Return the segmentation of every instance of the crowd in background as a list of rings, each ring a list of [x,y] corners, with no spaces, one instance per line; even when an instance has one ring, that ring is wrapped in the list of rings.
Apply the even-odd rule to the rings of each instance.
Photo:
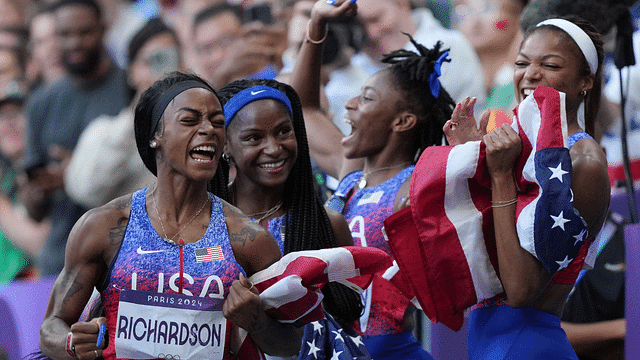
[[[238,79],[277,79],[287,83],[306,33],[313,0],[97,0],[99,6],[92,10],[70,11],[53,0],[0,0],[0,259],[0,286],[16,279],[32,279],[57,275],[63,267],[66,241],[72,226],[89,209],[152,184],[153,176],[143,165],[136,150],[133,128],[133,108],[142,92],[165,74],[175,70],[197,73],[217,90]],[[516,101],[513,82],[514,60],[518,53],[527,19],[534,24],[550,15],[566,15],[573,10],[590,21],[609,40],[600,122],[596,124],[597,138],[605,148],[609,160],[612,190],[623,180],[619,140],[620,84],[613,60],[615,26],[603,19],[612,18],[618,9],[610,4],[593,5],[591,1],[493,0],[358,0],[358,18],[330,24],[322,58],[322,112],[334,123],[330,131],[347,135],[352,131],[349,124],[343,121],[347,100],[359,94],[366,79],[384,66],[382,56],[400,48],[409,48],[408,33],[423,46],[432,47],[440,40],[448,51],[451,61],[442,65],[441,83],[455,103],[474,98],[476,116],[488,117],[490,129],[510,120]],[[640,102],[637,93],[640,65],[625,70],[628,77],[626,115],[632,145],[640,136]],[[309,144],[319,193],[325,201],[336,188],[337,178],[321,171],[312,155],[324,151]],[[634,179],[640,179],[640,146],[630,146]],[[610,301],[615,304],[614,316],[623,317],[620,296]],[[631,1],[626,3],[635,21],[639,12]],[[580,323],[586,310],[569,310]],[[634,32],[635,51],[640,54],[640,33]],[[567,13],[554,14],[554,5]],[[591,10],[585,12],[575,2]]]

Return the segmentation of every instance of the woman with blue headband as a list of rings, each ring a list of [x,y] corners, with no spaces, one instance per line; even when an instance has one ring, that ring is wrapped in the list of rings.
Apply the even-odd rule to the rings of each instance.
[[[399,50],[386,55],[382,61],[389,66],[370,77],[363,85],[361,93],[347,102],[345,120],[352,128],[351,133],[344,138],[324,113],[320,105],[321,63],[322,45],[326,35],[328,22],[344,17],[356,16],[357,8],[356,1],[330,1],[322,0],[315,3],[308,24],[306,38],[300,50],[291,79],[292,85],[300,95],[309,136],[309,145],[314,159],[327,174],[342,180],[329,204],[347,218],[355,246],[375,247],[391,253],[382,232],[383,221],[401,207],[408,195],[415,161],[426,147],[443,144],[444,138],[442,127],[451,116],[455,104],[438,79],[442,71],[447,71],[448,53],[439,43],[429,50],[411,39],[417,51]],[[373,359],[433,359],[413,336],[415,308],[408,297],[395,286],[395,269],[377,274],[372,284],[363,295],[362,300],[365,309],[362,315],[352,326],[360,335]]]
[[[592,242],[605,221],[610,199],[610,189],[606,158],[600,145],[592,138],[599,104],[604,54],[600,36],[590,23],[576,17],[566,17],[546,20],[529,29],[525,35],[515,62],[514,81],[517,101],[522,104],[525,99],[543,94],[535,89],[543,86],[564,94],[564,112],[566,116],[566,135],[571,164],[552,176],[571,181],[571,199],[565,212],[543,213],[535,219],[551,218],[554,226],[564,230],[574,209],[582,220],[580,233],[566,240],[578,253],[558,262],[553,270],[537,256],[543,250],[536,247],[536,255],[520,245],[521,232],[516,217],[520,196],[526,189],[519,188],[515,175],[521,153],[526,146],[530,147],[508,123],[487,134],[477,128],[472,109],[461,104],[444,128],[451,144],[460,144],[470,140],[481,140],[486,146],[486,164],[491,183],[491,196],[498,274],[504,292],[473,306],[470,314],[469,337],[469,359],[578,359],[560,325],[560,317],[567,298],[592,248]],[[565,240],[554,232],[553,242],[559,243]],[[541,117],[541,124],[552,120],[553,116]],[[559,204],[564,203],[558,195],[552,202]]]
[[[227,132],[225,154],[235,170],[235,175],[229,187],[231,202],[272,234],[277,241],[283,255],[294,251],[318,249],[354,245],[344,217],[336,211],[323,206],[315,188],[316,184],[313,177],[302,110],[298,96],[291,86],[272,80],[258,80],[237,80],[221,88],[219,92],[224,108]],[[340,284],[330,283],[322,289],[324,296],[323,303],[327,312],[331,314],[337,322],[348,327],[360,314],[362,310],[358,294]]]
[[[49,307],[41,329],[40,343],[44,353],[53,359],[74,358],[83,359],[107,358],[154,358],[263,359],[262,352],[282,356],[296,355],[300,347],[301,332],[292,325],[281,324],[266,314],[256,290],[246,278],[276,262],[282,255],[270,233],[223,199],[228,199],[220,158],[225,144],[225,117],[218,95],[208,83],[196,75],[172,73],[155,83],[142,94],[135,110],[134,124],[137,148],[147,169],[158,178],[154,186],[114,200],[104,206],[90,210],[75,225],[69,237],[64,268],[53,288]],[[94,286],[100,291],[105,315],[87,322],[77,322]],[[216,190],[215,194],[207,192],[210,181]]]

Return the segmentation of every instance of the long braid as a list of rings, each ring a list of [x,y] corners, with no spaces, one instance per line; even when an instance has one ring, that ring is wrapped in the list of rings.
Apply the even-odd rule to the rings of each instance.
[[[253,86],[264,85],[274,88],[286,94],[291,103],[293,112],[293,124],[298,150],[298,157],[284,186],[283,205],[287,210],[287,223],[285,229],[284,254],[302,250],[312,250],[337,247],[331,224],[321,201],[315,189],[315,180],[312,173],[311,161],[301,105],[298,95],[293,88],[288,85],[272,80],[255,79],[257,80],[239,80],[223,87],[219,92],[223,104],[240,91]],[[355,321],[360,315],[363,310],[359,295],[339,283],[330,283],[322,289],[324,296],[324,304],[327,311],[344,324]]]
[[[430,79],[437,61],[447,50],[442,50],[442,43],[438,41],[432,49],[428,49],[414,40],[410,35],[406,34],[419,53],[403,49],[394,51],[384,56],[381,62],[392,65],[388,68],[394,76],[397,88],[403,93],[403,101],[398,104],[400,110],[407,110],[418,116],[419,133],[416,142],[416,151],[418,155],[428,146],[439,145],[443,144],[444,134],[442,129],[446,121],[451,118],[455,104],[448,92],[442,87],[436,99],[432,94],[430,88]],[[443,65],[442,71],[447,72],[447,65]]]

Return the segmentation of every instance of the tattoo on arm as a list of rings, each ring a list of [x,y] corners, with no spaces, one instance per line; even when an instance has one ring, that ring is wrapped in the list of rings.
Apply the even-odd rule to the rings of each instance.
[[[243,247],[246,245],[247,240],[251,241],[252,242],[255,240],[256,236],[256,232],[248,227],[244,226],[240,231],[240,232],[235,233],[231,233],[229,234],[229,238],[231,242],[241,242]]]
[[[120,217],[122,218],[118,219],[118,225],[110,229],[109,236],[109,241],[111,245],[116,245],[120,244],[124,236],[125,232],[128,222],[129,219],[126,217]]]
[[[66,304],[70,301],[72,297],[82,290],[83,286],[83,285],[75,280],[74,281],[73,283],[70,287],[66,295],[63,300],[63,303]]]

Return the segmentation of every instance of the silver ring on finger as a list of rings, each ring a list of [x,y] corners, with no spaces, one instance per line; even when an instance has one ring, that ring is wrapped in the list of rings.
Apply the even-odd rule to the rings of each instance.
[[[94,359],[97,359],[99,356],[97,350],[94,350],[95,355]]]

